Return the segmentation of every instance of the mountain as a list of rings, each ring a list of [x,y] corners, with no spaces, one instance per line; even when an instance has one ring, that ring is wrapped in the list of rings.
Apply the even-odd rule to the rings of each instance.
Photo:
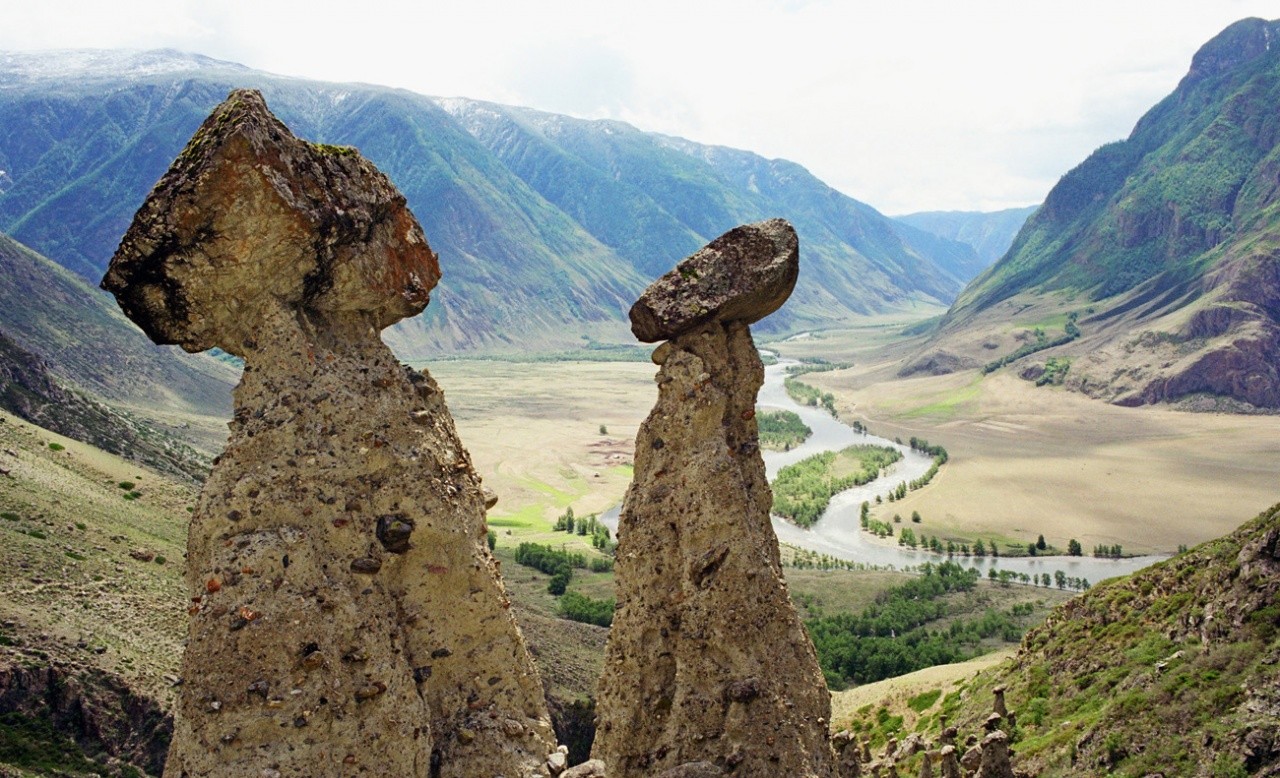
[[[44,360],[19,346],[0,331],[0,408],[50,431],[91,444],[103,450],[149,465],[158,471],[201,482],[209,471],[208,459],[174,436],[157,430],[126,413],[65,387],[51,375]]]
[[[770,214],[785,214],[802,236],[802,249],[806,254],[801,280],[781,319],[786,327],[819,327],[837,322],[852,313],[871,313],[915,295],[942,301],[980,270],[971,251],[954,241],[938,241],[916,230],[899,227],[868,206],[834,191],[800,166],[784,160],[768,160],[752,153],[644,132],[617,121],[592,121],[464,99],[444,99],[437,102],[523,181],[631,263],[646,278],[665,272],[673,263],[735,225],[759,220]]]
[[[1231,408],[1280,408],[1280,185],[1280,121],[1274,108],[1280,100],[1280,22],[1247,19],[1233,24],[1196,52],[1190,70],[1173,92],[1143,116],[1127,140],[1105,145],[1063,177],[1019,233],[1007,255],[966,287],[925,349],[903,369],[905,373],[1017,361],[1021,353],[1059,342],[1048,354],[1072,359],[1066,384],[1089,394],[1128,405],[1192,398],[1203,405]]]
[[[178,51],[0,53],[0,229],[87,278],[98,279],[138,205],[205,116],[235,86],[261,89],[273,111],[301,137],[323,143],[353,145],[389,175],[406,196],[442,262],[445,277],[425,315],[397,326],[386,337],[403,359],[478,348],[501,352],[580,347],[595,341],[629,342],[624,313],[649,280],[704,243],[736,224],[776,215],[793,220],[801,232],[803,275],[797,295],[770,325],[775,329],[828,326],[852,315],[950,301],[968,279],[969,247],[896,225],[873,209],[837,193],[795,164],[650,134],[617,122],[590,122],[464,100],[441,100],[377,86],[321,83],[272,75]]]
[[[112,406],[145,415],[156,413],[170,419],[178,417],[215,419],[218,424],[230,415],[230,389],[238,379],[238,368],[207,356],[187,354],[174,347],[156,346],[120,312],[112,298],[73,273],[11,239],[0,234],[0,330],[15,350],[37,356],[48,374],[61,386],[77,389]]]
[[[991,689],[1004,686],[1008,705],[1017,718],[1019,768],[1043,775],[1163,775],[1280,776],[1280,508],[1277,504],[1230,534],[1128,577],[1107,581],[1057,609],[1044,623],[1027,634],[1016,657],[996,671],[981,676],[944,708],[949,720],[964,729],[975,729],[990,713]]]
[[[995,262],[1007,252],[1017,234],[1031,215],[1038,209],[1039,205],[988,212],[942,211],[920,212],[892,217],[897,221],[940,237],[964,243],[973,248],[982,264],[973,272],[974,276]]]

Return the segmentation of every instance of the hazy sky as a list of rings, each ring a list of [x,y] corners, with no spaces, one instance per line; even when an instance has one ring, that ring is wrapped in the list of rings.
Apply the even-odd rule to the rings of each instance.
[[[587,117],[616,117],[639,127],[797,161],[837,188],[890,214],[939,209],[988,210],[1039,202],[1058,177],[1102,143],[1126,137],[1139,115],[1176,86],[1197,48],[1231,22],[1247,16],[1280,17],[1280,0],[881,0],[877,2],[822,0],[567,0],[560,2],[505,0],[304,0],[0,0],[0,49],[177,47],[287,75],[398,86],[429,94],[487,99]]]

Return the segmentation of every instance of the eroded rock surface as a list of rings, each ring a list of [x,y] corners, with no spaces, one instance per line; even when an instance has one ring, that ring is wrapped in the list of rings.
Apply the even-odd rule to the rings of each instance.
[[[153,339],[193,351],[218,346],[246,360],[229,442],[199,498],[190,529],[187,575],[191,616],[181,695],[166,776],[521,776],[544,775],[554,744],[540,682],[510,612],[497,567],[485,545],[484,494],[438,388],[429,376],[401,366],[379,338],[380,329],[425,307],[440,270],[420,228],[391,183],[353,149],[317,146],[297,139],[269,112],[257,92],[236,91],[211,115],[142,207],[102,283]]]
[[[637,436],[634,479],[621,514],[616,569],[618,608],[610,635],[597,705],[598,725],[593,755],[606,763],[611,778],[665,775],[832,776],[834,762],[828,739],[829,697],[813,648],[789,600],[769,515],[771,494],[758,444],[755,403],[764,372],[747,325],[777,308],[789,293],[798,269],[798,244],[794,231],[780,219],[733,230],[653,284],[632,310],[633,329],[639,338],[672,337],[657,349],[659,400]]]

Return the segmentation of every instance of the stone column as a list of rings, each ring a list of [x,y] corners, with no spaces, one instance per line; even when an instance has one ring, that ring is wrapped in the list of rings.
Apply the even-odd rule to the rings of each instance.
[[[755,404],[764,371],[747,326],[782,306],[798,276],[798,240],[787,222],[774,220],[734,229],[681,263],[647,290],[631,311],[632,331],[644,342],[667,340],[654,352],[660,398],[637,436],[634,479],[621,513],[616,568],[618,608],[611,630],[597,705],[598,726],[593,755],[605,761],[610,778],[696,774],[832,776],[834,760],[828,740],[829,696],[813,648],[788,597],[769,514],[772,498],[758,444]]]
[[[487,548],[483,488],[460,441],[440,390],[429,376],[400,365],[378,336],[381,329],[424,308],[440,275],[436,257],[394,185],[353,149],[313,145],[295,138],[269,111],[258,92],[236,91],[214,111],[140,209],[102,284],[153,340],[197,351],[216,346],[245,359],[229,441],[200,496],[190,527],[186,577],[191,617],[175,731],[165,774],[170,778],[268,776],[541,776],[554,743],[540,681],[511,614],[496,564]]]

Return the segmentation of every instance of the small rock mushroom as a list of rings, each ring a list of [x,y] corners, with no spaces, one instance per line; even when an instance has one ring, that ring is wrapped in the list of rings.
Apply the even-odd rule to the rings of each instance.
[[[657,349],[659,398],[636,438],[635,473],[620,516],[615,571],[619,606],[611,628],[597,701],[597,732],[592,755],[606,763],[611,778],[650,778],[667,775],[722,774],[721,765],[735,775],[831,778],[836,764],[828,739],[829,697],[812,645],[788,597],[769,513],[771,497],[759,448],[755,406],[764,371],[747,326],[780,307],[792,291],[798,272],[798,240],[791,226],[779,219],[732,229],[652,284],[631,310],[632,331],[644,342],[670,338]]]

